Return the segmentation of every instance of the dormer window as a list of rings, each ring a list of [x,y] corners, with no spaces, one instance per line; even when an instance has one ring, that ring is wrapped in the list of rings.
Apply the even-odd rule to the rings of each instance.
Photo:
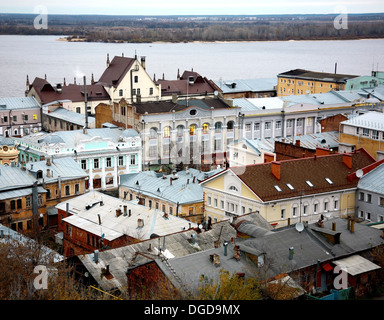
[[[43,174],[42,170],[38,170],[36,174],[36,178],[38,179],[42,179],[43,178]]]

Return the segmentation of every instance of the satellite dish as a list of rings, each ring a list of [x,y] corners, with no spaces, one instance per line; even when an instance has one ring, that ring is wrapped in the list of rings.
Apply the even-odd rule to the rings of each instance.
[[[218,96],[218,91],[216,89],[214,92],[214,96]]]
[[[363,176],[363,170],[360,169],[356,171],[356,175],[359,179],[360,178]]]
[[[201,225],[200,223],[198,226],[199,229],[202,229],[203,227],[202,223]]]
[[[295,228],[298,232],[302,232],[304,229],[304,224],[300,222],[298,222],[297,224],[296,222]]]

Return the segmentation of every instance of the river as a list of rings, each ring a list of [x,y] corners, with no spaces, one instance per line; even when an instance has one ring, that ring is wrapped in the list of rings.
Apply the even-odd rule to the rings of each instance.
[[[31,82],[34,78],[47,76],[47,80],[53,84],[60,82],[65,78],[67,83],[73,83],[75,77],[81,84],[83,75],[90,79],[92,72],[96,81],[105,69],[107,52],[111,57],[124,54],[125,57],[146,56],[146,65],[148,74],[157,78],[176,79],[178,68],[181,72],[192,69],[211,80],[218,80],[262,78],[274,78],[279,73],[298,68],[327,72],[334,72],[336,62],[338,73],[361,75],[369,75],[373,69],[384,69],[384,39],[375,39],[328,41],[287,41],[204,43],[146,43],[142,44],[112,43],[93,43],[57,41],[61,36],[40,36],[0,35],[1,46],[0,53],[0,97],[15,97],[24,95],[27,74]]]

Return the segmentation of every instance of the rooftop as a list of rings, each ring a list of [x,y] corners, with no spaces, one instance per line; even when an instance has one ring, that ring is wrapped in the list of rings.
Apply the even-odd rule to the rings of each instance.
[[[9,110],[28,109],[40,109],[40,105],[34,97],[11,97],[9,98],[0,98],[0,111],[5,110]]]
[[[357,75],[350,75],[333,73],[319,72],[312,71],[301,69],[295,69],[289,71],[278,74],[277,77],[285,77],[302,79],[326,81],[335,82],[340,82],[344,83],[347,79],[358,77]]]
[[[99,80],[98,84],[111,87],[112,86],[117,87],[125,75],[129,70],[132,66],[136,59],[125,57],[115,56],[105,70]]]
[[[231,171],[240,179],[263,201],[270,201],[301,196],[304,192],[305,195],[354,188],[357,186],[358,179],[353,179],[348,176],[359,170],[372,164],[376,161],[363,149],[359,149],[355,153],[347,154],[335,154],[275,162],[236,167],[232,167],[202,182],[204,184],[211,179],[215,179],[219,175]],[[287,184],[291,185],[293,189],[289,188]]]
[[[261,79],[255,78],[257,79],[238,79],[216,80],[213,81],[218,88],[225,94],[227,93],[246,92],[256,92],[273,91],[275,86],[277,82],[276,78],[259,78]]]
[[[65,218],[64,221],[70,224],[93,234],[100,236],[104,235],[105,240],[112,241],[122,236],[127,235],[136,239],[145,240],[155,236],[162,236],[188,229],[191,227],[197,227],[197,225],[186,220],[172,215],[165,216],[162,211],[138,205],[135,201],[127,201],[117,198],[96,191],[92,191],[85,194],[61,203],[55,207],[66,212],[66,205],[68,202],[71,216]],[[115,210],[121,210],[121,214],[117,214]],[[143,220],[139,223],[139,219]]]
[[[64,108],[57,108],[56,110],[49,112],[48,116],[52,117],[72,123],[83,127],[85,126],[85,118],[84,114],[80,114],[76,112],[71,111]],[[88,125],[90,126],[94,125],[95,121],[95,117],[89,116],[88,117]]]
[[[359,116],[353,117],[349,119],[342,122],[340,123],[343,125],[366,128],[368,129],[379,130],[383,131],[384,129],[384,113],[373,111],[371,111],[366,113]]]
[[[223,169],[219,169],[208,172],[202,172],[191,167],[190,169],[177,172],[174,176],[173,172],[169,175],[157,174],[153,171],[145,171],[133,174],[121,175],[120,178],[120,186],[135,190],[145,195],[175,203],[183,204],[194,203],[203,201],[203,189],[198,183]]]
[[[360,179],[358,184],[358,188],[361,189],[372,192],[382,194],[384,194],[384,184],[382,183],[384,180],[384,164],[382,164],[377,167],[371,171],[363,175]]]

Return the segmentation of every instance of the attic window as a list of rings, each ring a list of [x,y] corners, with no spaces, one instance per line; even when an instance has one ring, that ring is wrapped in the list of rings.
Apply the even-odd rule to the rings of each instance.
[[[308,180],[305,182],[311,187],[313,187],[313,184]]]
[[[235,186],[231,186],[230,185],[229,190],[234,191],[238,191],[238,190]]]
[[[294,187],[289,183],[286,184],[290,190],[294,190]]]
[[[282,189],[277,185],[274,186],[275,188],[278,192],[282,192]]]
[[[197,114],[197,110],[196,109],[192,109],[191,111],[190,109],[190,115],[191,115],[193,116]]]
[[[325,178],[325,179],[328,183],[332,185],[333,183],[329,178]]]

